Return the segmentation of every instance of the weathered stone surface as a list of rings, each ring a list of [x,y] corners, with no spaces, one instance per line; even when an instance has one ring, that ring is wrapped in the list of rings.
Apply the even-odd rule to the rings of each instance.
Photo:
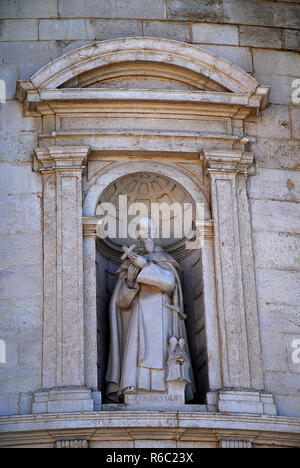
[[[0,393],[5,393],[9,394],[13,390],[14,393],[23,393],[38,390],[40,386],[41,372],[39,365],[40,364],[38,360],[36,360],[36,367],[18,367],[1,369]]]
[[[287,354],[285,335],[281,333],[278,333],[262,331],[261,337],[262,341],[263,360],[264,366],[265,371],[271,371],[288,372],[289,369],[288,364],[288,352]]]
[[[39,196],[35,194],[31,195],[29,194],[17,195],[4,197],[0,197],[0,211],[2,223],[0,225],[0,234],[6,234],[8,233],[13,234],[33,232],[41,232],[41,200]]]
[[[0,43],[0,55],[2,58],[2,64],[7,65],[18,65],[20,71],[21,69],[20,79],[27,79],[43,65],[45,65],[60,55],[60,52],[57,44],[53,41],[46,42],[40,41],[36,41],[34,42],[24,42]]]
[[[79,17],[84,18],[129,18],[154,19],[165,19],[166,15],[165,4],[165,0],[153,0],[150,2],[146,0],[141,0],[137,2],[133,2],[129,0],[113,0],[109,2],[105,0],[90,0],[87,2],[83,2],[79,0],[59,0],[59,13],[61,17],[71,17],[75,18]]]
[[[14,166],[10,164],[6,163],[0,163],[0,186],[3,187],[1,195],[11,195],[22,194],[42,193],[42,188],[41,179],[38,173],[33,173],[32,167],[28,165],[24,165]]]
[[[254,69],[256,74],[262,74],[266,75],[268,74],[272,75],[273,73],[280,76],[289,75],[293,75],[297,76],[300,72],[300,58],[299,54],[292,52],[271,51],[261,50],[253,50],[254,65]]]
[[[38,40],[38,24],[37,20],[22,20],[0,20],[0,42],[11,41],[17,41]]]
[[[259,306],[261,322],[262,329],[268,331],[266,330],[274,331],[282,333],[300,333],[300,306],[292,306],[285,304],[264,303],[260,302]]]
[[[274,269],[278,269],[294,271],[300,271],[300,236],[281,233],[267,232],[253,232],[255,256],[255,263],[258,268]]]
[[[165,448],[176,449],[177,445],[176,446],[176,441],[163,440],[159,440],[155,439],[153,440],[147,439],[149,440],[136,440],[135,443],[135,448],[143,449],[146,448]]]
[[[245,71],[249,73],[253,72],[253,67],[251,54],[249,48],[229,46],[213,45],[208,45],[204,44],[199,46],[201,48],[208,51],[220,56],[230,62],[233,63],[241,68]]]
[[[219,44],[228,45],[239,45],[239,39],[238,28],[235,26],[224,25],[206,24],[205,23],[201,24],[194,23],[192,26],[192,42],[197,43]],[[249,44],[240,44],[243,45],[251,45]]]
[[[248,191],[250,198],[255,199],[266,199],[273,200],[297,202],[300,197],[300,172],[265,169],[258,168],[256,175],[249,178]]]
[[[299,204],[274,201],[258,200],[252,200],[250,204],[252,213],[252,225],[254,230],[260,230],[287,233],[300,233],[300,208]]]
[[[251,143],[250,148],[255,154],[256,166],[261,167],[277,169],[281,169],[300,170],[300,142],[284,139],[256,138],[256,141]]]
[[[41,323],[42,315],[43,297],[41,292],[40,295],[28,298],[13,298],[13,297],[9,299],[1,298],[1,323],[4,328],[18,327],[29,326],[35,326]],[[42,268],[40,273],[42,276]]]
[[[274,74],[270,75],[271,74],[265,75],[264,74],[258,76],[256,75],[260,82],[266,84],[271,87],[270,102],[272,104],[280,104],[287,105],[292,103],[292,94],[295,90],[292,85],[295,79],[298,79],[294,76],[288,75],[282,76]]]
[[[27,415],[31,414],[32,407],[33,395],[30,393],[26,393],[28,394],[21,393],[19,397],[19,414],[22,415]]]
[[[197,0],[169,0],[167,3],[167,19],[174,19],[198,21],[208,21],[217,22],[222,20],[222,0],[205,0],[200,2]]]
[[[292,130],[292,134],[293,138],[298,139],[300,140],[300,107],[294,107],[292,108],[291,109],[291,118]]]
[[[284,47],[287,49],[294,50],[298,52],[300,51],[300,31],[292,30],[284,30],[284,40]]]
[[[240,33],[239,37],[241,46],[247,46],[269,48],[280,49],[282,45],[282,41],[281,39],[282,35],[281,30],[268,28],[242,26],[240,26]]]
[[[299,28],[300,10],[300,5],[287,5],[271,1],[260,1],[246,0],[242,2],[238,0],[224,0],[224,18],[226,22],[238,24],[243,24],[263,26]]]
[[[0,256],[2,265],[4,265],[8,268],[13,266],[20,265],[20,261],[22,261],[22,265],[32,266],[40,263],[42,259],[42,238],[41,233],[29,233],[31,234],[19,233],[21,234],[6,236],[8,235],[0,235]]]
[[[266,387],[269,391],[274,393],[274,395],[289,395],[293,394],[296,396],[299,392],[299,375],[295,374],[290,374],[278,372],[279,373],[270,372],[272,373],[266,373],[265,378],[266,383]]]
[[[271,87],[271,91],[270,102],[276,104],[292,104],[292,94],[294,90],[292,86],[293,82],[300,74],[300,55],[293,52],[268,51],[264,50],[253,49],[254,75],[261,83],[269,84]]]
[[[42,353],[42,328],[36,326],[31,328],[23,327],[18,330],[18,365],[21,366],[35,367],[37,362],[38,357],[38,363],[41,359]]]
[[[57,17],[57,0],[43,0],[39,1],[33,0],[1,0],[0,7],[0,18],[40,18]]]
[[[259,302],[264,303],[275,303],[293,305],[297,307],[299,305],[300,293],[300,272],[294,272],[278,270],[257,269],[256,273],[258,296]]]
[[[109,440],[105,441],[93,441],[89,443],[89,447],[92,449],[96,448],[100,448],[107,449],[112,448],[117,449],[115,448],[122,449],[133,449],[135,446],[133,441],[119,440]]]
[[[274,398],[279,411],[281,415],[289,417],[300,417],[300,398],[299,396],[283,395],[275,395]]]
[[[0,65],[0,80],[4,80],[5,86],[4,96],[0,96],[0,101],[2,101],[2,97],[4,98],[3,101],[12,99],[14,97],[16,89],[16,85],[18,77],[17,67],[15,66],[5,66]]]
[[[112,38],[142,36],[142,21],[118,20],[100,19],[102,20],[92,20],[92,26],[94,31],[95,39],[98,40],[106,40]]]
[[[14,164],[23,163],[30,163],[31,165],[33,151],[36,147],[37,141],[37,135],[33,132],[24,132],[0,133],[0,162],[13,162]]]
[[[19,406],[19,395],[17,394],[0,394],[0,416],[5,415],[14,415],[18,414]]]
[[[19,130],[28,131],[39,131],[41,128],[41,122],[40,118],[24,118],[21,103],[15,102],[10,101],[2,104],[1,115],[1,130],[6,132],[13,131],[21,131]]]
[[[40,20],[39,25],[39,34],[40,40],[53,40],[53,38],[60,40],[68,40],[87,39],[91,40],[95,39],[95,35],[93,27],[92,22],[88,20]]]
[[[291,134],[290,115],[289,110],[287,106],[277,106],[274,105],[269,107],[263,112],[262,119],[262,123],[258,125],[251,122],[249,123],[245,123],[245,130],[247,135],[260,137],[265,138],[270,137],[290,140]]]
[[[25,266],[21,268],[16,266],[15,267],[5,268],[1,268],[1,298],[3,299],[18,298],[22,299],[38,297],[41,291],[42,287],[42,279],[40,273],[40,268],[37,266]]]
[[[188,24],[172,22],[143,22],[143,35],[149,37],[158,37],[177,40],[185,42],[190,42],[190,30]]]

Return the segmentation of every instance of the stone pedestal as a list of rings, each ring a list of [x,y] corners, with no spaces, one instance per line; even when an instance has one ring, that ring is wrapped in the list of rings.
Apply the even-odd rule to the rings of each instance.
[[[126,406],[142,407],[173,406],[177,406],[185,405],[185,391],[187,383],[185,380],[181,381],[168,381],[167,384],[168,393],[131,393],[127,393],[125,396],[125,402],[124,400]]]
[[[87,412],[94,410],[94,403],[90,391],[82,389],[68,389],[64,390],[60,389],[61,390],[54,390],[36,393],[34,397],[33,408],[32,410],[33,414],[58,413],[64,413]]]
[[[276,416],[277,413],[275,404],[274,403],[273,396],[268,394],[261,394],[260,392],[234,391],[219,391],[218,400],[218,408],[219,412],[226,413],[242,413],[264,415]]]

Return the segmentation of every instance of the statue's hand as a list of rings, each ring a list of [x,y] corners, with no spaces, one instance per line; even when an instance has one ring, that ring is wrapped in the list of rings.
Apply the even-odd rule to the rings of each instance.
[[[135,283],[138,275],[140,271],[137,267],[133,265],[129,265],[128,269],[127,278],[127,282],[129,287],[132,287]]]
[[[132,252],[129,255],[128,253],[128,258],[132,265],[133,265],[139,269],[141,270],[146,266],[147,262],[147,260],[143,257]]]

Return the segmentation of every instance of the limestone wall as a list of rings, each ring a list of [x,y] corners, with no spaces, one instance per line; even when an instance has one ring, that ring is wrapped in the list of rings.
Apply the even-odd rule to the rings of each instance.
[[[292,362],[292,341],[300,337],[300,106],[292,103],[292,82],[300,77],[300,0],[278,1],[262,0],[6,0],[0,0],[0,79],[5,81],[5,97],[1,93],[0,138],[0,318],[0,338],[5,340],[7,345],[7,364],[0,364],[0,414],[29,413],[31,393],[41,387],[41,330],[43,301],[41,177],[32,171],[32,153],[36,146],[37,132],[41,130],[39,118],[22,118],[22,107],[14,99],[16,81],[28,79],[38,69],[60,55],[94,41],[129,36],[150,36],[174,39],[191,43],[224,57],[253,75],[262,83],[272,85],[271,105],[264,113],[262,124],[247,124],[247,133],[253,138],[251,148],[256,154],[256,174],[250,178],[249,189],[256,263],[256,270],[266,387],[274,393],[281,415],[300,416],[300,365]]]

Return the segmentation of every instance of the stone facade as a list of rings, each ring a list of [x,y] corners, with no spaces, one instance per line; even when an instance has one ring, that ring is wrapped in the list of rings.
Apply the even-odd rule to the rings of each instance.
[[[300,446],[300,363],[295,360],[295,342],[300,339],[300,174],[300,106],[295,96],[300,85],[300,6],[298,1],[224,0],[202,2],[195,0],[112,1],[76,0],[2,0],[0,4],[0,187],[0,338],[6,345],[6,362],[0,361],[0,441],[2,445],[121,447],[201,447]],[[160,171],[187,187],[195,201],[198,183],[209,201],[207,221],[214,221],[214,235],[207,234],[200,264],[204,281],[194,299],[202,294],[203,300],[194,324],[206,322],[200,338],[212,364],[208,367],[203,348],[197,351],[201,377],[206,374],[210,391],[206,403],[194,416],[185,413],[172,422],[172,435],[167,428],[173,416],[123,411],[110,413],[101,403],[98,386],[98,354],[104,341],[97,345],[97,304],[106,304],[99,279],[106,269],[95,250],[94,207],[98,194],[116,179],[128,174],[129,162],[132,173]],[[218,61],[218,74],[200,80],[191,66],[188,75],[172,91],[171,109],[168,84],[146,83],[132,95],[112,97],[113,85],[106,85],[106,113],[97,107],[98,96],[88,89],[89,71],[81,68],[79,58],[69,56],[81,74],[76,83],[72,74],[60,83],[57,66],[64,72],[65,63],[50,66],[32,79],[33,87],[17,86],[17,81],[28,82],[32,75],[54,60],[81,47],[118,38],[155,38],[149,50],[171,54],[173,40],[192,45],[198,60],[203,59],[203,68],[212,55],[202,56],[201,49],[231,62]],[[223,103],[192,96],[190,84],[203,90],[224,92]],[[52,415],[70,411],[89,412],[93,408],[104,412],[82,416]],[[122,106],[128,98],[134,103],[136,115],[128,116]],[[150,117],[138,121],[139,105],[145,106]],[[165,83],[170,77],[170,70],[159,65]],[[75,270],[78,287],[77,295],[71,294]],[[88,101],[89,110],[79,108],[82,97]],[[83,238],[78,220],[82,215],[85,219]],[[224,93],[226,84],[240,98]],[[173,62],[181,68],[179,48]],[[158,103],[150,116],[148,101]],[[230,281],[221,271],[232,267]],[[191,119],[186,110],[199,105]],[[94,430],[100,419],[105,433]],[[233,207],[233,217],[228,221],[225,214]],[[261,85],[260,94],[253,89],[254,83]],[[240,415],[244,409],[257,416]],[[27,435],[38,429],[41,436]],[[220,322],[220,331],[216,329],[214,318]],[[141,54],[134,57],[140,62],[145,61]],[[249,75],[239,75],[237,66]],[[65,211],[69,216],[60,227]],[[111,417],[120,421],[112,427]],[[70,389],[67,396],[59,387]],[[222,248],[229,238],[230,248]],[[257,414],[265,414],[263,424]],[[268,103],[267,87],[272,88]],[[236,355],[242,366],[236,368]],[[26,439],[18,430],[27,431]],[[228,352],[228,360],[220,360]],[[74,309],[78,320],[73,322]],[[109,283],[105,293],[113,288]],[[56,431],[66,431],[58,437]]]

